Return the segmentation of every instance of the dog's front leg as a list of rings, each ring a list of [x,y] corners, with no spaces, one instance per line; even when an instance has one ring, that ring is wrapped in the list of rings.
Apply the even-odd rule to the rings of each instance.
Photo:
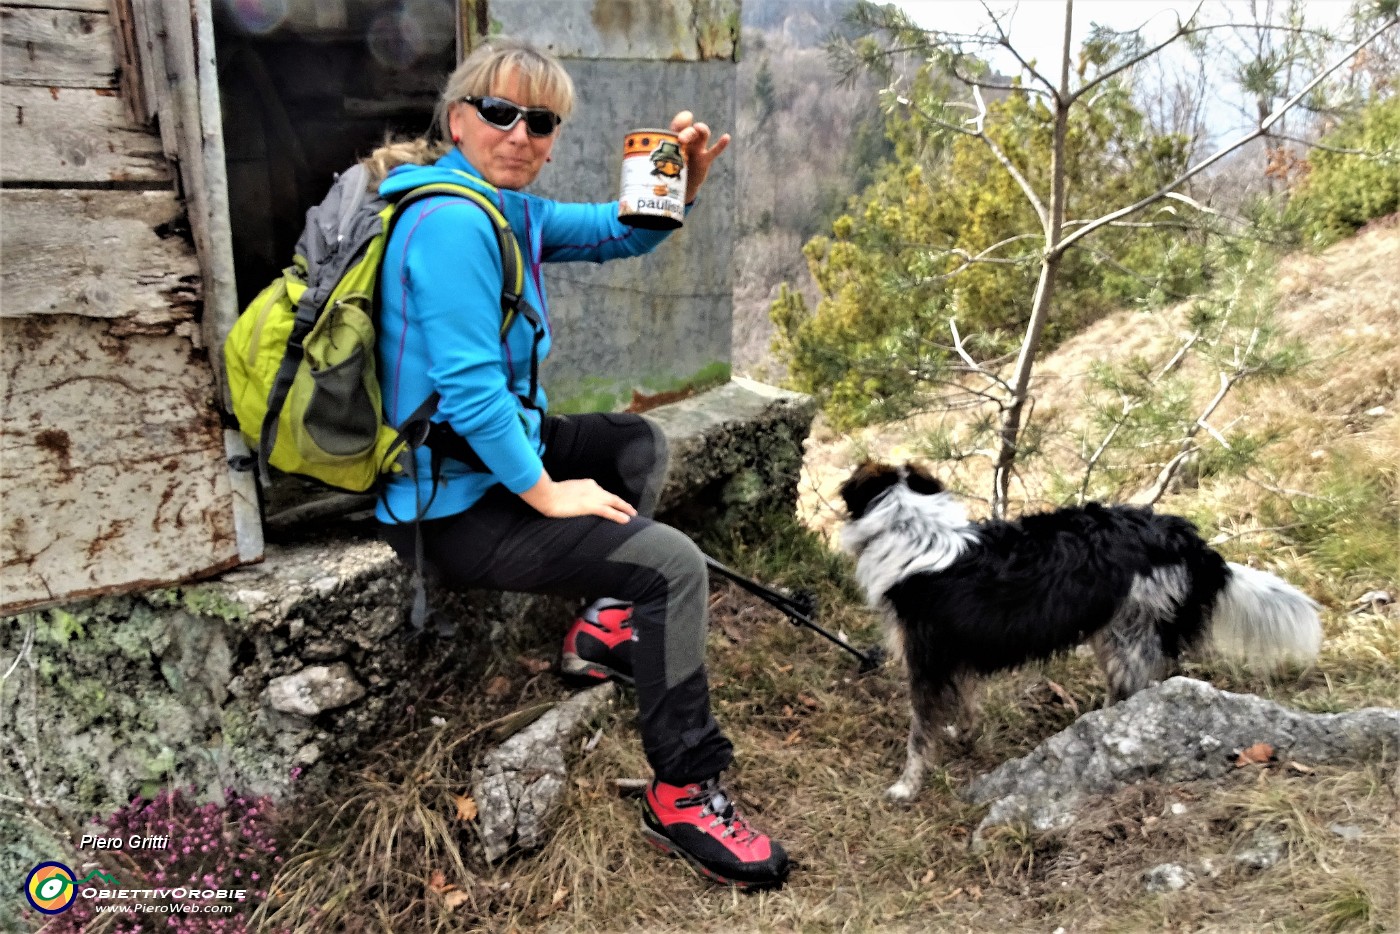
[[[929,740],[916,719],[912,724],[908,740],[906,765],[900,779],[885,792],[886,799],[899,804],[907,804],[912,802],[922,788],[928,752]]]
[[[922,788],[927,766],[937,755],[940,745],[939,731],[957,704],[957,690],[950,684],[930,685],[917,675],[910,678],[911,706],[911,723],[907,746],[907,758],[905,768],[899,780],[885,792],[886,799],[903,805],[912,802]]]

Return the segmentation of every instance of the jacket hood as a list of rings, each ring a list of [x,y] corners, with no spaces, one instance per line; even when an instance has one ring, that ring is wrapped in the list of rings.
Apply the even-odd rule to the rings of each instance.
[[[439,183],[468,184],[500,202],[520,193],[498,190],[485,181],[458,149],[454,148],[434,163],[427,165],[406,164],[395,167],[381,184],[379,188],[380,195],[391,196],[428,184]]]

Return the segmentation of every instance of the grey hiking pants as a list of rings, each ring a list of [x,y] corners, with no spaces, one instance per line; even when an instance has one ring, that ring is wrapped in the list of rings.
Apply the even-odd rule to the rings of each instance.
[[[590,599],[612,597],[633,602],[634,640],[632,655],[643,749],[659,780],[682,785],[712,777],[730,764],[733,748],[712,717],[704,658],[707,618],[707,571],[703,554],[685,534],[652,519],[667,469],[667,445],[658,427],[640,416],[618,412],[546,417],[542,429],[544,467],[555,480],[590,478],[635,506],[639,514],[624,525],[600,517],[548,518],[498,484],[465,513],[422,522],[425,567],[441,585],[455,589],[482,588]],[[383,536],[406,564],[414,561],[413,525],[382,525]]]

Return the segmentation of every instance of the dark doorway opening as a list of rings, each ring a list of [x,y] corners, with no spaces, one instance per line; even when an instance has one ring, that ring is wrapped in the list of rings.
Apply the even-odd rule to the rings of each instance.
[[[273,0],[216,0],[215,41],[228,176],[229,214],[239,308],[245,305],[290,262],[308,208],[323,199],[336,175],[391,136],[419,136],[430,129],[438,90],[456,62],[456,10],[454,0],[316,0],[315,4]]]

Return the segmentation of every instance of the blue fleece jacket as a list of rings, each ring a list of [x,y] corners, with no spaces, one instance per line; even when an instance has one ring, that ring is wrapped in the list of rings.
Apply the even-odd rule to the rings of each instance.
[[[529,393],[531,347],[536,333],[524,316],[518,316],[503,340],[500,336],[503,268],[492,224],[480,207],[464,199],[444,196],[424,199],[405,210],[387,247],[380,279],[381,306],[377,344],[379,374],[386,417],[396,426],[436,390],[441,397],[434,421],[445,421],[471,445],[492,472],[483,475],[450,458],[443,463],[437,489],[433,491],[428,455],[418,457],[418,477],[399,475],[389,481],[376,513],[385,522],[411,522],[421,502],[427,519],[452,515],[470,508],[495,482],[518,494],[534,485],[542,474],[540,427],[541,411],[531,411],[520,399]],[[380,186],[381,195],[392,196],[435,181],[471,185],[492,197],[513,228],[525,260],[525,300],[540,312],[546,332],[538,348],[541,359],[550,351],[551,336],[540,266],[544,262],[601,261],[650,253],[668,234],[629,227],[617,222],[617,203],[577,204],[556,202],[521,192],[496,189],[485,183],[459,150],[453,149],[431,166],[398,166]],[[542,388],[535,399],[542,411],[547,405]]]

